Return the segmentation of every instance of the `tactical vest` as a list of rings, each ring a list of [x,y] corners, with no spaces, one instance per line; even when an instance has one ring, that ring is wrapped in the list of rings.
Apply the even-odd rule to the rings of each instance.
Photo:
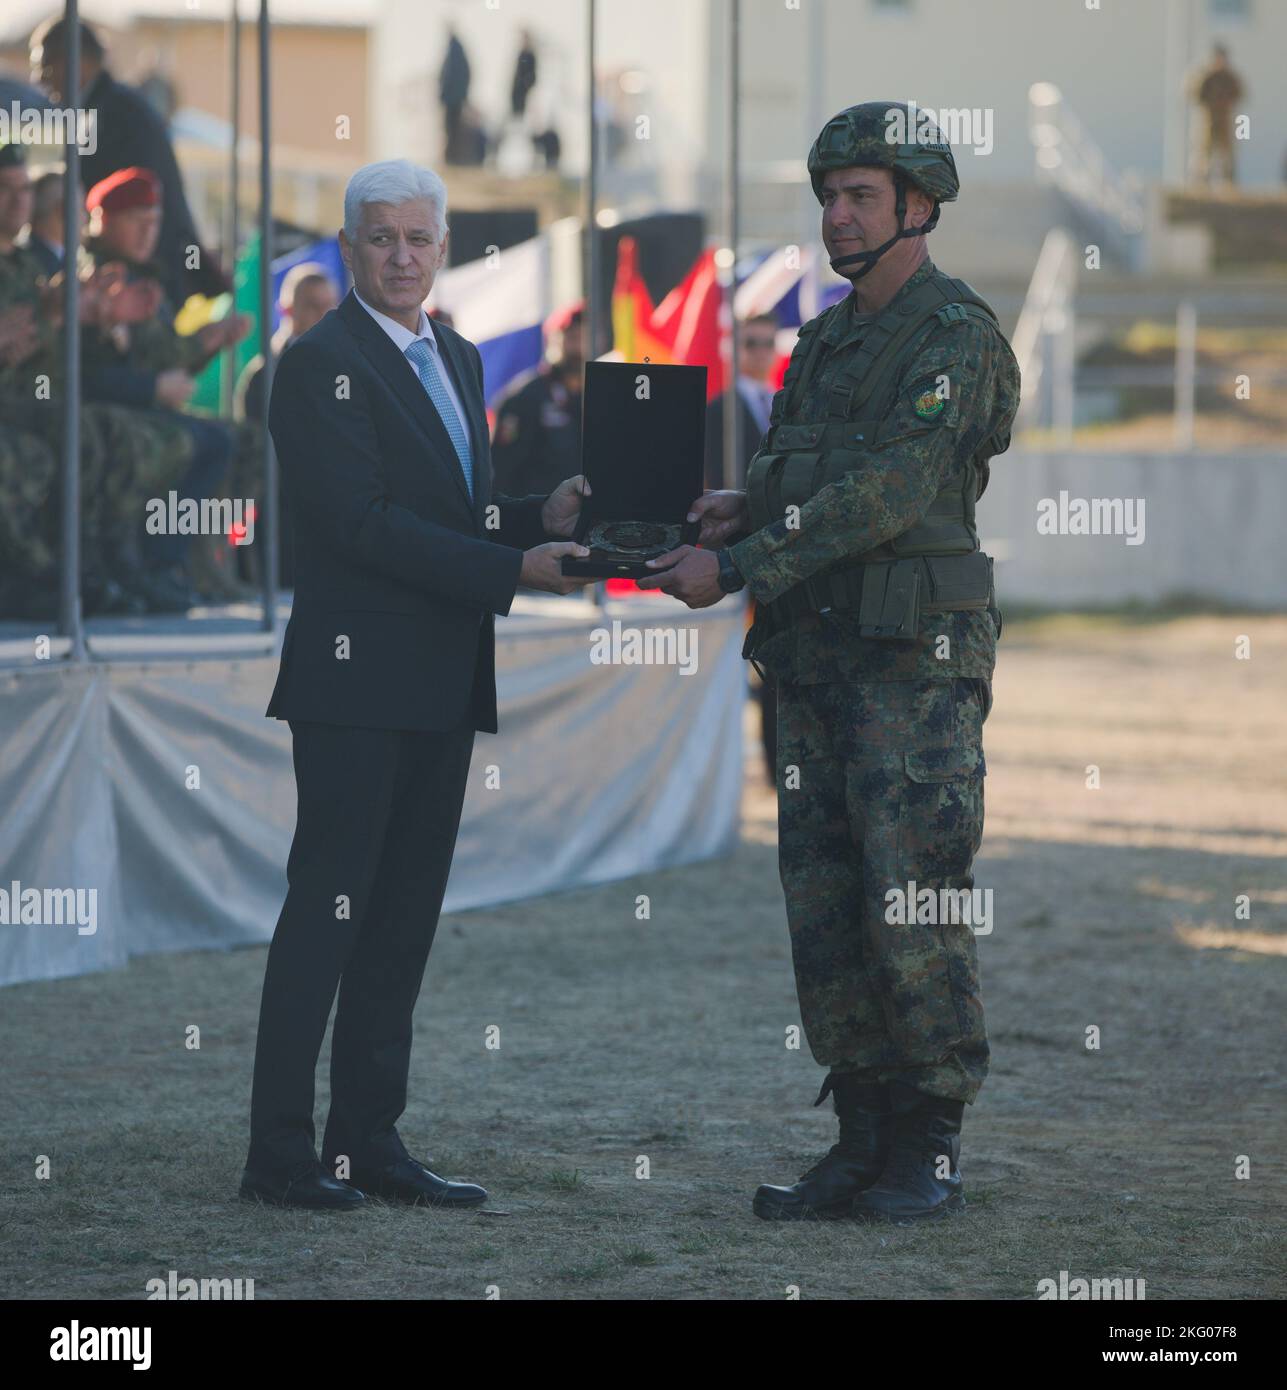
[[[779,520],[848,473],[866,466],[886,429],[900,376],[933,325],[975,319],[1000,332],[994,311],[967,283],[938,272],[884,308],[870,324],[852,362],[829,389],[824,420],[803,424],[781,423],[796,408],[821,347],[825,313],[803,326],[772,409],[769,431],[748,468],[747,491],[752,531]],[[959,473],[934,498],[925,516],[905,532],[859,556],[811,577],[758,609],[743,655],[750,655],[759,642],[808,611],[857,610],[860,636],[904,640],[918,636],[920,613],[988,607],[1001,627],[993,596],[992,560],[980,551],[974,519],[975,502],[987,484],[990,458],[1007,447],[1008,439],[994,435],[984,440]]]

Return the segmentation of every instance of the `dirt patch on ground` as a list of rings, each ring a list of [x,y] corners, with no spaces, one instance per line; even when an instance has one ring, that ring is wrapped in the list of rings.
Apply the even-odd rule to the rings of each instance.
[[[7,1092],[0,1284],[6,1296],[142,1297],[150,1277],[253,1278],[255,1297],[483,1297],[491,1285],[505,1298],[786,1298],[792,1285],[808,1298],[1033,1298],[1041,1278],[1144,1278],[1148,1298],[1281,1298],[1284,1123],[1281,1019],[1287,940],[1286,618],[1202,617],[1148,624],[1062,619],[1008,626],[986,733],[988,821],[977,884],[995,889],[996,929],[979,943],[994,1055],[992,1074],[964,1124],[962,1162],[969,1212],[928,1230],[768,1225],[750,1215],[750,1196],[759,1181],[790,1181],[834,1140],[834,1116],[810,1107],[821,1075],[806,1052],[786,1051],[785,1029],[798,1021],[774,846],[774,805],[749,744],[744,840],[730,859],[443,920],[418,1012],[410,1107],[400,1129],[413,1153],[491,1189],[491,1211],[451,1215],[382,1205],[339,1218],[254,1208],[237,1200],[264,949],[146,958],[117,973],[10,988],[3,999]],[[638,893],[651,895],[651,920],[635,920]],[[1252,660],[1234,659],[1238,635],[1250,635]],[[319,1130],[327,1095],[325,1056],[319,1072]],[[200,1051],[183,1045],[190,1024],[201,1027]],[[51,1158],[52,1178],[35,1180],[39,1155]],[[488,1025],[500,1027],[500,1050],[484,1047]]]

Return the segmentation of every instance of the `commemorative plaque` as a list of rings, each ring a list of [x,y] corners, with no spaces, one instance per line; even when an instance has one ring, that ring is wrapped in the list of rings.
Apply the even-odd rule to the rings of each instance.
[[[639,579],[658,572],[648,569],[645,562],[696,539],[701,526],[684,520],[693,501],[703,493],[703,462],[706,401],[706,368],[701,366],[593,361],[585,365],[581,470],[589,480],[592,495],[584,500],[575,539],[592,551],[588,558],[563,557],[562,573],[584,577]]]

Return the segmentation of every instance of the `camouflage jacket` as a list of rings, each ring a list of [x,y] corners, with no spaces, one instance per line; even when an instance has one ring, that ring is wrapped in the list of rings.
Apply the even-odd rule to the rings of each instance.
[[[88,325],[82,333],[82,349],[86,365],[91,368],[125,369],[139,377],[152,378],[167,370],[178,369],[197,375],[211,356],[194,337],[181,335],[176,329],[174,307],[164,298],[157,314],[144,322],[128,325],[108,334]],[[161,280],[155,266],[130,267],[130,277]],[[91,243],[89,251],[95,265],[112,262],[114,258]],[[145,403],[137,392],[127,388],[129,403],[137,405]]]
[[[731,547],[730,555],[755,599],[769,603],[797,583],[901,535],[922,518],[942,486],[958,474],[981,441],[997,431],[1007,437],[1019,400],[1019,370],[1002,334],[970,319],[946,324],[934,322],[906,361],[893,394],[895,418],[872,449],[870,466],[854,470],[814,495],[801,509],[797,528],[777,520]],[[918,637],[904,641],[858,637],[856,613],[808,614],[767,640],[756,653],[756,660],[779,680],[804,684],[852,680],[894,680],[993,676],[997,631],[986,609],[923,614]],[[795,411],[782,415],[783,424],[806,424],[825,420],[827,391],[853,356],[873,315],[858,314],[852,293],[820,315],[822,347]],[[916,409],[926,388],[945,376],[951,388],[943,409],[928,419]],[[897,292],[892,304],[935,272],[928,257]]]
[[[10,252],[0,254],[0,313],[25,303],[34,307],[39,346],[22,362],[8,366],[0,365],[0,412],[9,426],[31,428],[30,421],[37,414],[44,415],[53,412],[61,378],[61,334],[41,308],[41,292],[46,276],[33,252],[16,245]]]

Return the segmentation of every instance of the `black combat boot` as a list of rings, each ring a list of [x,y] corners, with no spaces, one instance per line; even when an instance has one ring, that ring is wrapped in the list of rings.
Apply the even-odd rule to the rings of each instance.
[[[760,1185],[753,1200],[753,1212],[760,1218],[786,1220],[829,1219],[849,1216],[854,1198],[881,1176],[891,1139],[893,1118],[886,1086],[861,1079],[854,1073],[831,1073],[825,1080],[815,1105],[820,1104],[831,1091],[840,1127],[840,1141],[792,1186]]]
[[[965,1209],[962,1180],[958,1168],[964,1102],[947,1100],[925,1094],[901,1082],[890,1082],[889,1091],[894,1113],[892,1141],[886,1165],[878,1180],[855,1198],[852,1215],[859,1220],[905,1223],[943,1218]],[[946,1166],[947,1177],[937,1175]]]

